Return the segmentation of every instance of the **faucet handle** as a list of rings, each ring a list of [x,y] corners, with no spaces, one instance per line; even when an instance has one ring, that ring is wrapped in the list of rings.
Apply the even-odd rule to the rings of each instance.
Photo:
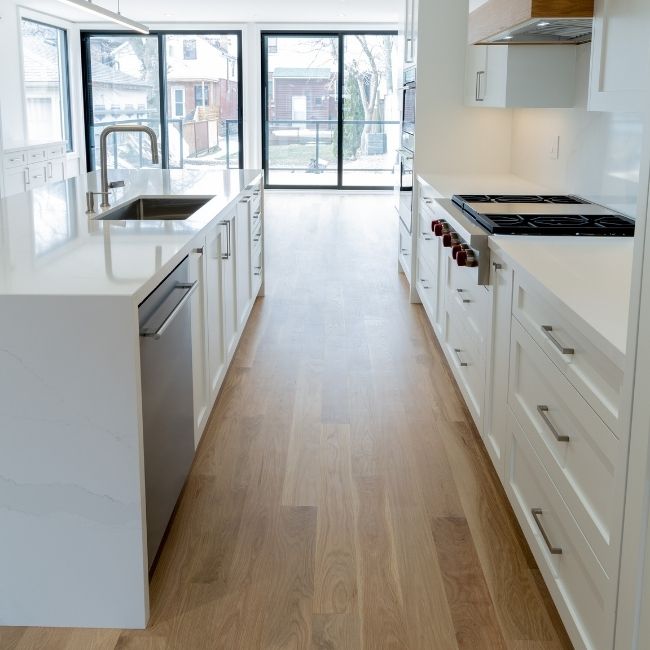
[[[108,193],[100,192],[86,191],[86,204],[87,208],[86,210],[86,214],[93,214],[96,212],[95,208],[95,204],[94,197],[99,196],[106,197]]]
[[[123,180],[117,180],[109,183],[108,187],[112,189],[124,187],[125,185],[125,181]]]

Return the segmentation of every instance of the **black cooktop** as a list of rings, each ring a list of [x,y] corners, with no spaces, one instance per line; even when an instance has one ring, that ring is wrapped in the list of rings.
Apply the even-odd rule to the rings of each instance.
[[[633,220],[611,210],[575,196],[565,195],[454,195],[453,200],[467,215],[492,234],[527,235],[553,235],[634,236],[635,220]]]

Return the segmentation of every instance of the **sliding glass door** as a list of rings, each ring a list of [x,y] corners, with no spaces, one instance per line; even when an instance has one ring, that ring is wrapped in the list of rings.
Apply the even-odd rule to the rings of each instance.
[[[241,71],[241,34],[237,32],[167,32],[143,36],[120,33],[83,33],[83,41],[88,158],[89,170],[98,168],[99,137],[103,129],[112,124],[145,124],[158,133],[162,165],[166,168],[204,169],[208,167],[224,169],[243,167],[241,94],[239,90]],[[108,153],[109,167],[135,168],[152,166],[149,139],[139,134],[110,135]]]
[[[262,36],[263,70],[263,160],[268,187],[303,188],[354,188],[391,187],[395,153],[399,143],[399,106],[397,95],[395,33],[327,33],[265,32]]]

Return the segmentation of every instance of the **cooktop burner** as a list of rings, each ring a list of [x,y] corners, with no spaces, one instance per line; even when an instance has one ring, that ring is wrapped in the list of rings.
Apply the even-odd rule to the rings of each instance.
[[[491,234],[562,235],[634,236],[634,221],[613,211],[575,196],[553,195],[458,195],[453,197],[453,201],[470,217]]]

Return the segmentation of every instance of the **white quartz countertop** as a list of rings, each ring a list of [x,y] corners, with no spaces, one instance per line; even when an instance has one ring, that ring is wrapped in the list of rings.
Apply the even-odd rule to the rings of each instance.
[[[418,177],[421,181],[429,185],[437,195],[431,198],[450,198],[455,194],[524,194],[557,193],[550,188],[532,182],[512,174],[443,174],[419,172]]]
[[[191,249],[194,242],[244,190],[260,179],[260,170],[208,171],[180,170],[113,170],[108,178],[126,180],[126,187],[113,190],[111,200],[112,207],[140,197],[210,197],[210,201],[187,220],[103,221],[85,215],[85,191],[99,188],[98,174],[93,173],[66,181],[50,184],[30,192],[9,197],[0,202],[0,296],[55,295],[127,296],[141,301]]]
[[[628,326],[634,238],[602,237],[552,237],[494,236],[490,239],[490,248],[506,256],[535,282],[548,300],[564,314],[571,314],[575,325],[588,335],[614,361],[622,367],[625,358]]]
[[[546,298],[572,320],[575,326],[590,336],[613,361],[622,367],[626,350],[634,238],[589,237],[490,236],[490,248],[506,256],[529,276]],[[522,194],[565,193],[554,188],[545,187],[511,174],[437,174],[424,172],[418,174],[418,178],[433,189],[436,198],[450,198],[455,194]]]

